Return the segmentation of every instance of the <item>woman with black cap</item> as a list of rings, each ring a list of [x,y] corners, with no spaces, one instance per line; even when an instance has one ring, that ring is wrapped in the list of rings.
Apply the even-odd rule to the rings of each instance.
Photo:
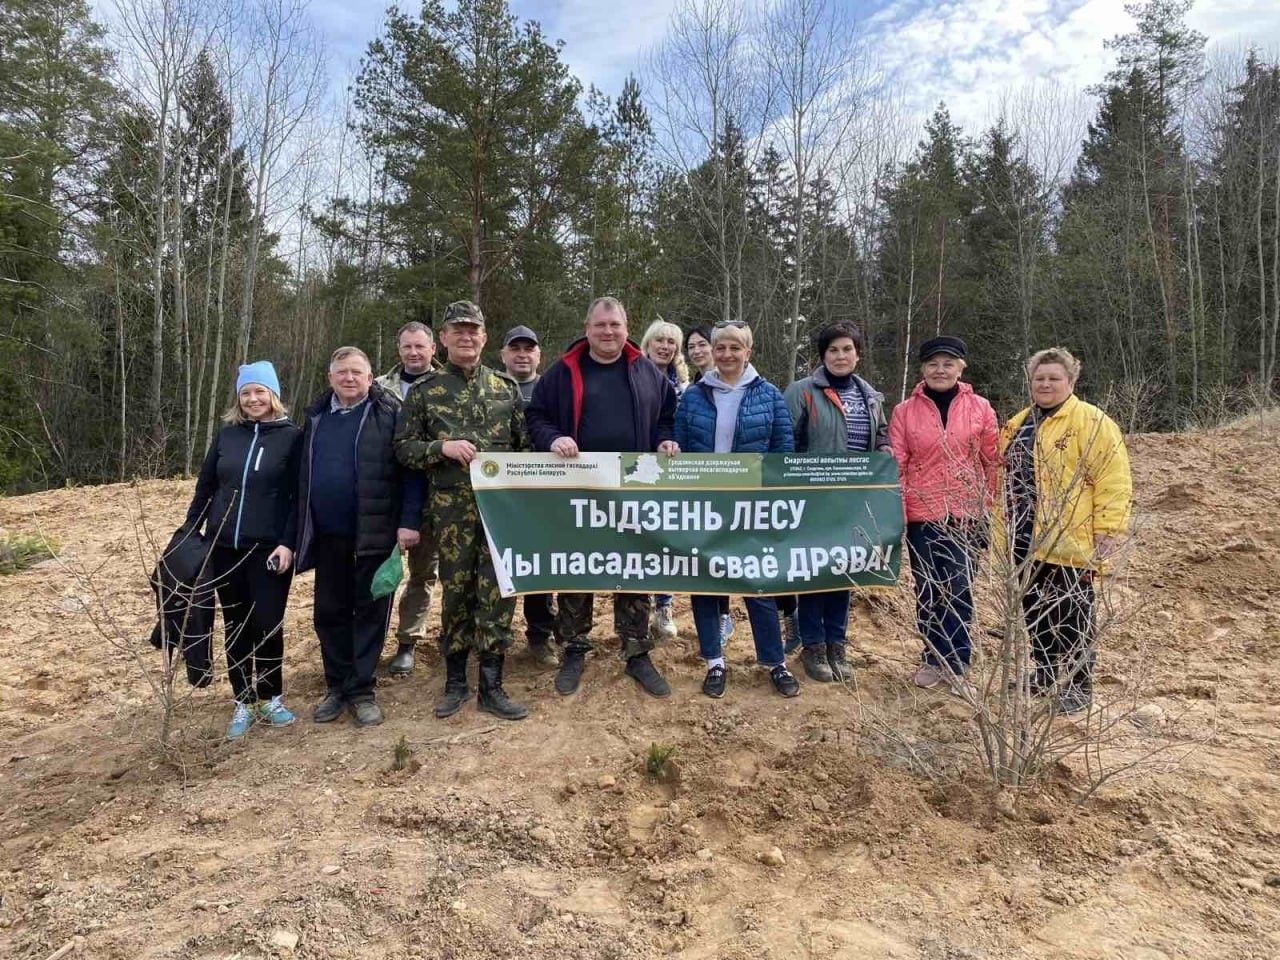
[[[992,405],[960,379],[966,365],[967,346],[959,337],[941,336],[923,342],[918,351],[921,379],[908,399],[894,408],[889,431],[890,443],[898,463],[907,525],[907,542],[915,587],[918,630],[924,642],[922,661],[913,678],[914,685],[926,689],[946,683],[954,693],[963,694],[963,677],[970,661],[970,629],[973,613],[971,582],[978,550],[985,546],[990,512],[996,487],[998,428]]]

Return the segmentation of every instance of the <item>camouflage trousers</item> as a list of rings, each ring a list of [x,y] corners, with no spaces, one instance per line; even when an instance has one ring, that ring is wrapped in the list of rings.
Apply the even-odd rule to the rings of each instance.
[[[478,654],[503,651],[512,642],[511,625],[516,599],[501,596],[485,533],[472,491],[468,486],[430,491],[430,507],[438,542],[439,581],[443,588],[441,648],[445,654],[471,649]]]
[[[649,623],[651,600],[650,595],[615,593],[613,597],[614,626],[621,643],[620,655],[625,659],[647,652],[655,646],[649,635]],[[563,642],[565,650],[586,652],[591,650],[589,635],[592,628],[594,593],[559,593],[557,599],[558,606],[557,631]]]
[[[396,635],[398,644],[412,646],[425,639],[428,613],[438,577],[437,547],[436,532],[430,509],[424,511],[419,544],[408,551],[408,574],[398,607],[398,624]]]

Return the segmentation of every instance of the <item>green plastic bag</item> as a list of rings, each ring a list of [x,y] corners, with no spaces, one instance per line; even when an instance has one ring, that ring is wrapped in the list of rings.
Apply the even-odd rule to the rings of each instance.
[[[394,594],[402,579],[403,573],[400,547],[397,545],[377,569],[372,579],[370,592],[373,599],[380,599]]]

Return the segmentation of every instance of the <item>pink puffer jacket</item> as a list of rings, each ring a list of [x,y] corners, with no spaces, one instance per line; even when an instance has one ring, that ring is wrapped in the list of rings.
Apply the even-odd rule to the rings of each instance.
[[[911,396],[893,410],[889,431],[890,444],[899,466],[906,519],[910,521],[935,521],[947,518],[979,518],[988,514],[996,491],[998,430],[995,412],[988,401],[975,393],[970,385],[960,381],[958,395],[951,401],[945,432],[937,406],[924,392],[923,381],[916,386]]]

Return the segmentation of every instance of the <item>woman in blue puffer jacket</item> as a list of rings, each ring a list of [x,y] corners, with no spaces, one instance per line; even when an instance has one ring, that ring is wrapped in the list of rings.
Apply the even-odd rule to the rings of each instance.
[[[716,366],[685,391],[676,414],[675,438],[683,453],[751,453],[792,452],[794,447],[791,419],[782,392],[759,375],[750,362],[754,335],[747,324],[737,321],[717,325],[712,334],[712,351]],[[771,597],[745,597],[758,663],[768,669],[775,689],[784,696],[793,697],[800,693],[799,683],[786,667],[776,601]],[[722,647],[719,596],[694,595],[691,600],[700,653],[708,667],[702,690],[707,696],[718,699],[726,693],[727,673]]]

